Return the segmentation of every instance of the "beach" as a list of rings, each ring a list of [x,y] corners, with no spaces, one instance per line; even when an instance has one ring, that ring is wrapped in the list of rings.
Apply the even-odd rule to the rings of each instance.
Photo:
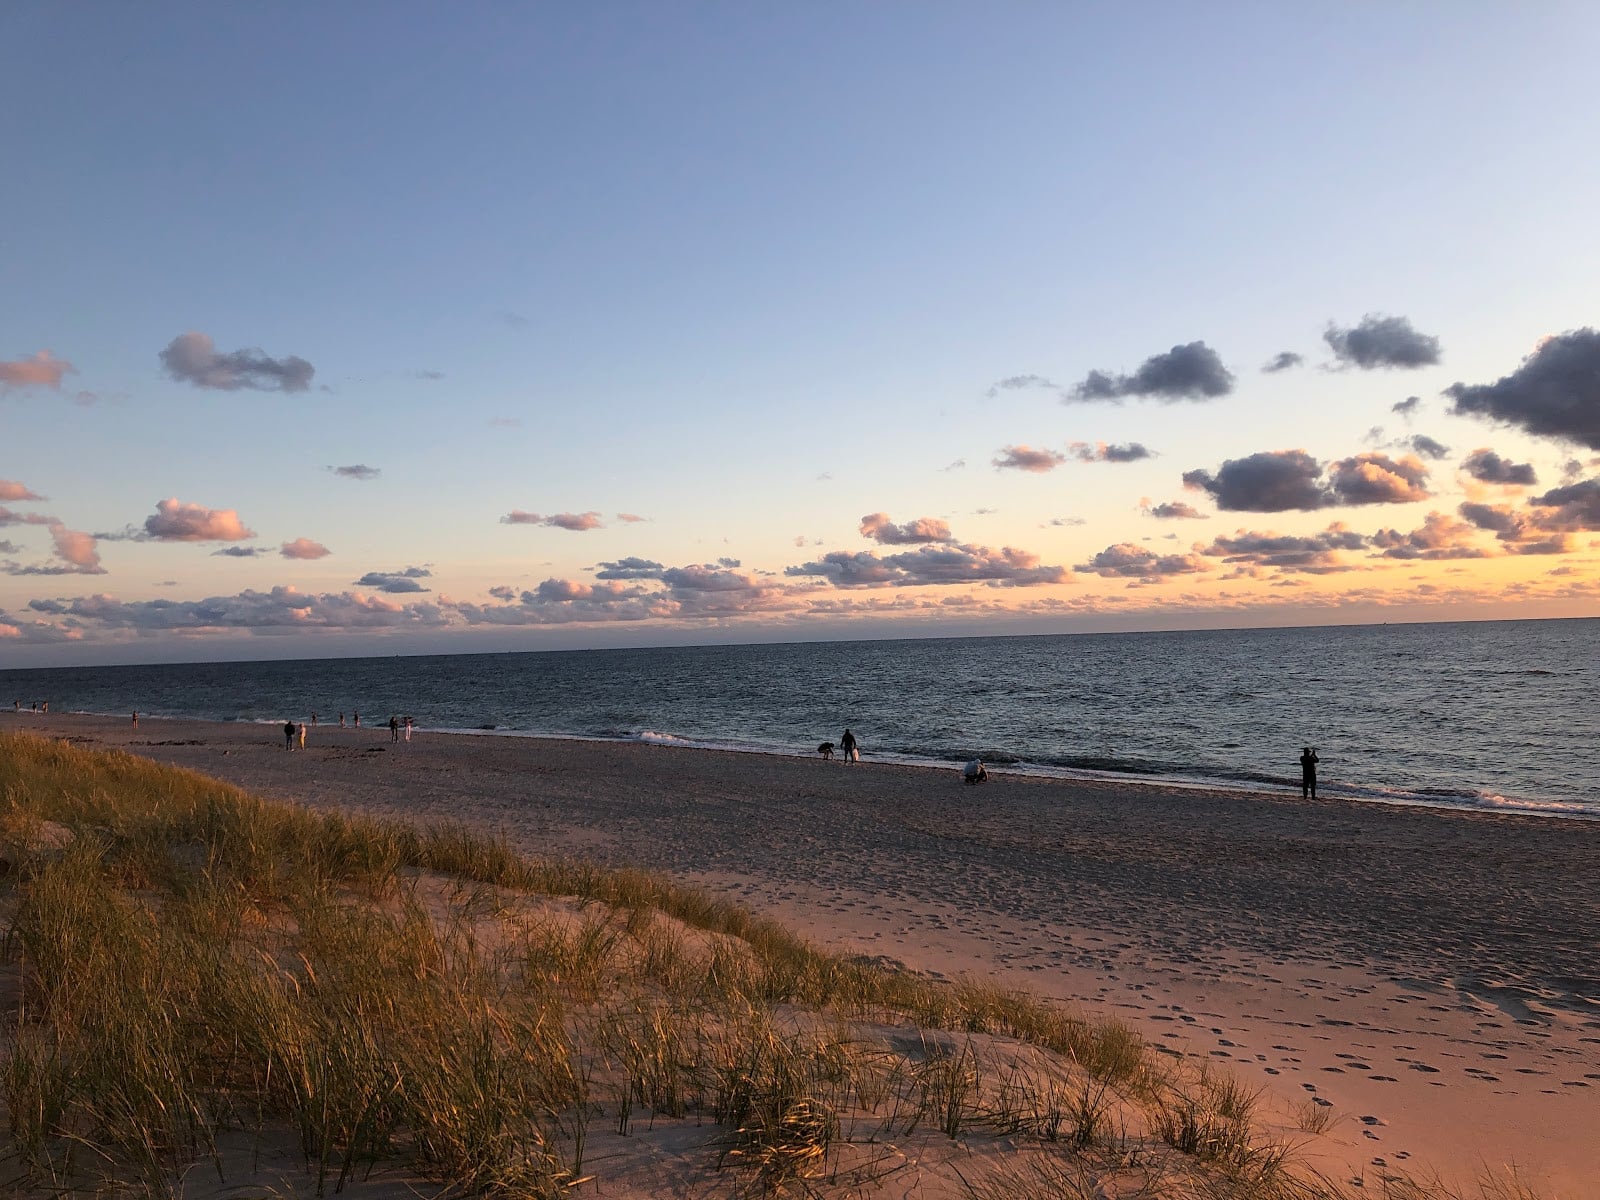
[[[818,944],[946,977],[973,975],[1119,1016],[1154,1042],[1228,1066],[1285,1108],[1323,1099],[1339,1119],[1316,1149],[1317,1161],[1349,1180],[1384,1165],[1469,1183],[1480,1168],[1513,1165],[1550,1195],[1592,1196],[1600,1162],[1600,967],[1595,948],[1600,929],[1600,823],[1325,801],[1265,794],[1008,776],[966,788],[957,771],[874,764],[868,744],[861,764],[628,743],[419,733],[392,743],[388,729],[312,728],[305,751],[285,752],[281,726],[35,714],[0,714],[0,725],[196,769],[275,798],[427,822],[450,820],[503,834],[525,853],[563,853],[659,871],[780,919]]]

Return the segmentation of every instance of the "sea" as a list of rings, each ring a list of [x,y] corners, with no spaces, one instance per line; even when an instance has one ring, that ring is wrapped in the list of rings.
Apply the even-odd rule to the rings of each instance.
[[[288,719],[336,723],[341,712],[376,727],[392,714],[411,715],[419,731],[649,742],[777,755],[810,755],[851,728],[867,761],[946,766],[981,757],[995,773],[1158,781],[1199,790],[1297,790],[1301,748],[1316,748],[1320,794],[1347,800],[1600,819],[1600,707],[1600,618],[1588,619],[800,643],[0,670],[0,697],[50,702],[52,710],[279,724]]]

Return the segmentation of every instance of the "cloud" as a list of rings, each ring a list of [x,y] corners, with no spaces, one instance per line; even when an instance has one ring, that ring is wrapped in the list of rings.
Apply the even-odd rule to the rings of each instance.
[[[1417,412],[1421,403],[1421,397],[1413,395],[1391,405],[1391,411],[1404,417],[1408,418]]]
[[[624,523],[642,523],[647,522],[649,518],[632,513],[623,512],[616,514],[616,519]]]
[[[0,501],[20,502],[33,501],[42,501],[47,498],[33,492],[20,482],[7,480],[0,480]]]
[[[552,578],[516,595],[509,588],[492,591],[497,598],[516,601],[497,605],[456,604],[452,608],[470,625],[542,625],[658,619],[719,619],[794,609],[798,588],[772,584],[720,564],[697,564],[674,568],[636,558],[601,565],[596,583]]]
[[[1156,519],[1168,520],[1181,519],[1209,519],[1208,515],[1183,502],[1174,501],[1151,505],[1147,498],[1141,502],[1140,508],[1146,515]]]
[[[1200,340],[1148,358],[1132,375],[1114,375],[1094,370],[1072,390],[1071,399],[1082,401],[1118,400],[1127,397],[1153,398],[1167,402],[1208,399],[1230,394],[1235,378],[1224,366],[1216,352]]]
[[[1290,351],[1285,351],[1277,354],[1262,367],[1263,373],[1276,373],[1303,365],[1304,359],[1301,354]]]
[[[18,554],[22,549],[19,545],[8,540],[0,540],[0,554]]]
[[[899,525],[893,524],[886,513],[879,512],[863,516],[859,528],[862,536],[886,545],[912,545],[954,542],[948,523],[937,518],[925,517]]]
[[[211,337],[203,333],[191,331],[174,338],[158,356],[172,379],[198,387],[230,391],[242,389],[289,392],[302,392],[308,389],[315,371],[311,363],[296,356],[273,358],[256,348],[217,353]]]
[[[325,557],[331,553],[324,545],[308,538],[302,537],[290,542],[282,543],[278,552],[282,557],[294,560],[313,560]]]
[[[1382,557],[1405,560],[1444,560],[1482,558],[1486,553],[1469,542],[1475,530],[1474,525],[1434,511],[1426,517],[1423,526],[1406,534],[1392,529],[1377,531],[1370,539],[1372,546],[1383,551]]]
[[[0,506],[0,527],[22,524],[37,525],[50,525],[56,523],[56,519],[42,514],[22,513]]]
[[[501,523],[536,525],[580,532],[604,527],[599,513],[592,511],[581,513],[563,513],[544,515],[516,510],[501,518]]]
[[[1209,570],[1208,565],[1196,555],[1158,555],[1148,549],[1129,543],[1121,543],[1106,547],[1086,563],[1079,564],[1073,569],[1109,578],[1124,578],[1152,580]]]
[[[516,589],[510,586],[504,585],[499,585],[488,589],[488,594],[493,597],[505,601],[510,601],[516,599],[518,594]]]
[[[54,546],[54,562],[46,564],[24,565],[9,561],[0,568],[5,574],[17,576],[106,575],[97,547],[97,539],[93,534],[72,530],[53,518],[46,518]]]
[[[241,629],[362,629],[408,627],[438,627],[448,623],[444,611],[435,604],[404,605],[384,598],[347,592],[340,594],[306,594],[292,587],[276,587],[267,592],[247,590],[232,596],[216,596],[194,601],[157,600],[125,602],[108,595],[85,596],[67,600],[32,600],[28,608],[43,615],[62,617],[100,628],[145,631],[179,630],[194,631]]]
[[[1530,500],[1531,505],[1552,511],[1538,513],[1538,520],[1541,527],[1548,530],[1571,531],[1600,531],[1600,478],[1592,478],[1552,490]]]
[[[1331,325],[1324,335],[1324,340],[1342,364],[1364,370],[1393,368],[1414,369],[1440,362],[1440,347],[1438,338],[1422,334],[1414,329],[1407,318],[1368,314],[1355,327],[1343,328]]]
[[[1228,564],[1313,574],[1323,574],[1352,569],[1338,554],[1342,551],[1355,551],[1367,548],[1367,538],[1337,522],[1320,532],[1310,535],[1287,535],[1268,532],[1240,530],[1230,536],[1219,536],[1208,546],[1198,551],[1205,556],[1219,558]]]
[[[1401,444],[1423,457],[1437,461],[1446,458],[1450,453],[1450,448],[1426,435],[1417,434],[1406,440]]]
[[[1026,374],[1004,378],[989,387],[985,393],[988,398],[997,398],[1002,391],[1042,389],[1064,394],[1064,389],[1047,378],[1036,374]]]
[[[0,391],[36,387],[59,389],[64,373],[76,372],[71,362],[53,357],[49,350],[41,350],[30,358],[8,361],[0,361]]]
[[[212,556],[219,556],[241,558],[251,558],[265,556],[268,552],[265,548],[257,547],[229,546],[212,552]]]
[[[426,568],[411,566],[400,571],[392,572],[369,572],[354,582],[355,586],[375,589],[387,593],[418,593],[430,591],[417,580],[431,577],[431,571]]]
[[[1032,448],[1024,444],[1004,447],[991,462],[998,469],[1014,469],[1037,473],[1049,472],[1066,461],[1066,455],[1053,450]]]
[[[192,542],[207,541],[238,541],[256,537],[255,532],[243,526],[235,510],[218,510],[191,503],[182,503],[173,497],[158,501],[156,513],[145,520],[144,536],[151,540]]]
[[[425,381],[436,381],[444,379],[446,377],[444,373],[440,371],[431,369],[420,369],[409,373],[411,377]]]
[[[1335,462],[1329,466],[1329,484],[1332,494],[1330,504],[1355,506],[1373,504],[1412,502],[1428,498],[1430,494],[1427,489],[1428,469],[1418,458],[1410,455],[1396,460],[1382,453],[1368,452]]]
[[[1522,540],[1528,532],[1528,523],[1525,518],[1507,506],[1495,506],[1477,502],[1464,502],[1457,508],[1460,515],[1477,528],[1495,533],[1498,539],[1505,542],[1517,542]]]
[[[650,560],[637,557],[628,557],[616,561],[599,563],[596,577],[603,580],[659,579],[667,568],[663,564]]]
[[[1576,442],[1592,449],[1600,449],[1600,333],[1589,327],[1546,338],[1518,369],[1492,384],[1471,386],[1458,382],[1445,389],[1456,415],[1481,415],[1499,423],[1520,427],[1531,434]]]
[[[1185,486],[1207,491],[1221,510],[1230,511],[1274,512],[1296,510],[1312,510],[1326,506],[1328,496],[1320,483],[1321,465],[1302,449],[1254,453],[1242,459],[1226,460],[1215,474],[1202,470],[1188,471],[1181,477]]]
[[[816,561],[786,568],[787,577],[817,576],[840,588],[887,586],[938,586],[980,582],[999,587],[1022,587],[1063,582],[1069,577],[1065,567],[1041,565],[1038,556],[1009,546],[999,549],[967,544],[922,546],[915,550],[879,557],[875,552],[833,552]]]
[[[1396,460],[1382,453],[1368,452],[1329,464],[1327,482],[1322,479],[1323,466],[1302,449],[1256,453],[1241,459],[1225,461],[1215,474],[1204,470],[1187,471],[1182,477],[1185,486],[1207,491],[1222,510],[1263,512],[1308,511],[1335,506],[1409,502],[1426,498],[1427,467],[1412,455]]]
[[[1094,444],[1079,441],[1070,443],[1068,448],[1073,457],[1078,461],[1086,463],[1103,462],[1114,463],[1126,463],[1153,457],[1153,452],[1140,443],[1110,444],[1101,441]]]
[[[1534,486],[1537,482],[1536,472],[1532,464],[1518,464],[1502,457],[1491,449],[1483,448],[1474,451],[1462,462],[1462,468],[1473,478],[1488,484],[1515,486]]]
[[[1067,517],[1056,517],[1049,520],[1046,524],[1052,527],[1079,527],[1087,524],[1087,519],[1079,516],[1069,516]]]
[[[359,481],[369,481],[380,477],[382,473],[381,469],[363,464],[355,464],[340,466],[327,466],[326,470],[338,476]]]

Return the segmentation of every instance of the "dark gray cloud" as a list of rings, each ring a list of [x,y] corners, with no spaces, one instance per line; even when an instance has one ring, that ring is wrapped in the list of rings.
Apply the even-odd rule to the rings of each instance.
[[[1153,457],[1154,453],[1140,443],[1109,444],[1104,442],[1091,443],[1081,442],[1070,442],[1068,449],[1072,456],[1081,462],[1090,463],[1098,462],[1117,463],[1127,463]]]
[[[609,580],[658,579],[666,568],[661,563],[637,557],[628,557],[616,561],[600,563],[595,576],[600,579]]]
[[[954,538],[947,523],[939,518],[924,517],[898,525],[894,524],[887,513],[880,512],[866,515],[861,519],[859,529],[862,536],[886,545],[918,545],[953,542]]]
[[[1600,449],[1600,333],[1589,327],[1548,338],[1513,372],[1492,384],[1471,386],[1458,382],[1445,389],[1455,414],[1481,416],[1543,436],[1576,442],[1592,449]]]
[[[1427,467],[1414,457],[1395,459],[1383,453],[1368,452],[1329,464],[1327,481],[1323,480],[1323,465],[1301,449],[1258,453],[1239,459],[1225,461],[1215,473],[1197,469],[1183,474],[1184,485],[1208,492],[1221,510],[1261,512],[1308,511],[1335,506],[1409,502],[1426,498]]]
[[[911,586],[980,583],[1001,587],[1023,587],[1062,582],[1069,576],[1065,567],[1042,565],[1035,554],[1009,547],[998,549],[970,544],[922,546],[915,550],[880,557],[872,552],[833,552],[818,560],[785,569],[789,577],[820,577],[837,587]]]
[[[1322,465],[1302,449],[1255,453],[1244,458],[1225,461],[1214,474],[1204,470],[1192,470],[1182,475],[1183,485],[1208,492],[1223,511],[1277,512],[1313,510],[1327,506],[1329,496],[1321,483]]]
[[[1382,552],[1382,557],[1403,560],[1435,561],[1483,558],[1486,552],[1471,543],[1475,531],[1473,524],[1455,519],[1443,513],[1434,512],[1425,517],[1423,526],[1407,533],[1392,529],[1378,531],[1371,536],[1371,545]]]
[[[19,545],[8,540],[0,540],[0,554],[15,554],[20,553],[21,549]]]
[[[1421,456],[1436,461],[1446,458],[1450,453],[1449,447],[1426,435],[1418,434],[1406,440],[1401,444]]]
[[[1491,449],[1483,448],[1472,452],[1462,463],[1462,469],[1475,479],[1485,483],[1501,485],[1532,486],[1537,483],[1536,471],[1531,464],[1518,464],[1502,457]]]
[[[243,389],[300,393],[308,389],[315,372],[311,363],[296,356],[274,358],[257,349],[244,349],[223,353],[217,352],[211,337],[201,332],[189,332],[174,338],[160,354],[161,361],[172,378],[202,388],[225,390]]]
[[[1413,395],[1391,405],[1391,411],[1405,417],[1409,417],[1417,411],[1421,403],[1421,397]]]
[[[1086,563],[1077,564],[1074,569],[1108,578],[1124,578],[1140,580],[1154,580],[1209,570],[1208,565],[1197,555],[1159,555],[1145,548],[1129,543],[1122,543],[1106,547]]]
[[[1464,502],[1457,508],[1460,515],[1477,528],[1495,533],[1498,539],[1505,542],[1520,542],[1529,532],[1528,521],[1510,507],[1490,505],[1478,502]]]
[[[354,586],[374,589],[382,592],[395,594],[408,593],[422,593],[431,590],[417,581],[431,577],[431,571],[425,568],[412,566],[396,572],[369,572],[354,582]]]
[[[1290,351],[1285,351],[1277,354],[1262,367],[1263,373],[1276,373],[1303,365],[1304,359],[1301,354]]]
[[[1343,328],[1330,325],[1323,338],[1341,363],[1365,370],[1385,368],[1415,369],[1440,362],[1440,347],[1438,338],[1422,334],[1414,329],[1407,318],[1368,314],[1355,327]]]
[[[252,558],[262,556],[268,553],[267,549],[255,547],[229,546],[212,552],[212,556],[217,556],[241,558]]]
[[[511,586],[503,585],[488,588],[488,594],[493,597],[505,601],[511,601],[516,599],[518,595],[517,590]]]
[[[1538,515],[1539,525],[1546,530],[1567,531],[1600,531],[1600,478],[1592,478],[1554,489],[1530,500],[1530,504],[1542,510]]]
[[[1359,551],[1368,547],[1365,536],[1335,523],[1322,532],[1306,536],[1242,530],[1230,536],[1219,536],[1209,546],[1198,551],[1203,555],[1222,559],[1227,564],[1313,574],[1324,574],[1353,569],[1338,554],[1342,551]]]
[[[1070,399],[1081,401],[1114,401],[1129,397],[1152,398],[1168,402],[1211,399],[1229,394],[1233,389],[1234,377],[1225,367],[1216,352],[1201,341],[1175,346],[1168,352],[1150,357],[1131,375],[1114,375],[1101,371],[1092,371],[1072,391]]]
[[[1197,519],[1209,519],[1208,515],[1183,502],[1175,501],[1152,505],[1146,500],[1141,506],[1142,511],[1152,518],[1164,520]]]
[[[380,468],[372,467],[365,464],[354,464],[341,466],[329,466],[325,469],[338,476],[359,481],[369,481],[380,477],[382,473]]]
[[[1023,444],[1003,448],[992,461],[992,465],[1001,470],[1012,469],[1038,473],[1049,472],[1066,461],[1066,456],[1058,451],[1046,449],[1036,449]]]

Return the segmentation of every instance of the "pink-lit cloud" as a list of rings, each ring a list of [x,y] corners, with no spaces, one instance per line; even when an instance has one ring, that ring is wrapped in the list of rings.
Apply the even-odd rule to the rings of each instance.
[[[559,513],[546,515],[518,510],[514,510],[500,519],[501,523],[516,525],[534,525],[580,532],[604,527],[600,513],[592,511],[577,513]]]
[[[929,585],[934,586],[980,583],[1001,587],[1025,587],[1064,582],[1070,576],[1065,567],[1041,564],[1039,556],[1013,547],[994,548],[967,544],[923,546],[915,550],[881,556],[871,552],[832,552],[818,560],[786,568],[786,577],[820,577],[838,588]]]
[[[1119,543],[1107,547],[1085,563],[1077,565],[1074,569],[1108,578],[1122,578],[1152,580],[1207,571],[1210,566],[1197,555],[1159,555],[1146,548],[1129,543]]]
[[[76,371],[73,365],[65,360],[56,358],[47,350],[42,350],[28,358],[0,362],[0,390],[40,387],[59,389],[64,374]]]
[[[279,552],[282,557],[295,560],[314,560],[328,556],[330,552],[327,547],[309,538],[302,537],[281,544]]]
[[[1034,448],[1024,444],[1003,447],[992,461],[994,468],[1002,470],[1013,469],[1036,473],[1048,472],[1063,464],[1067,456],[1057,451],[1041,448]]]
[[[0,501],[22,502],[27,501],[41,501],[47,498],[33,492],[23,484],[17,481],[5,480],[0,480]]]
[[[1484,558],[1486,552],[1475,544],[1476,528],[1470,523],[1439,512],[1432,512],[1425,518],[1423,526],[1406,534],[1395,529],[1379,530],[1371,536],[1371,546],[1382,551],[1383,557],[1405,560],[1423,560],[1427,561]]]
[[[1141,499],[1139,507],[1144,514],[1153,518],[1162,520],[1209,519],[1208,515],[1184,502],[1178,501],[1164,502],[1153,505],[1148,497]]]
[[[198,504],[181,502],[174,496],[158,502],[156,513],[147,518],[144,524],[144,534],[151,540],[191,542],[218,541],[238,541],[256,537],[256,533],[244,526],[235,510],[208,508]]]
[[[950,542],[954,540],[949,527],[945,521],[932,517],[923,517],[897,525],[893,523],[887,513],[879,512],[866,515],[861,518],[859,530],[863,537],[888,545],[918,545]]]
[[[107,573],[102,565],[95,535],[71,529],[52,518],[46,518],[54,547],[53,562],[27,565],[9,561],[0,566],[0,573],[17,576],[102,575]]]
[[[1069,444],[1069,452],[1077,461],[1085,463],[1128,463],[1152,457],[1154,453],[1140,443],[1109,444],[1103,441],[1092,443],[1076,441]]]

